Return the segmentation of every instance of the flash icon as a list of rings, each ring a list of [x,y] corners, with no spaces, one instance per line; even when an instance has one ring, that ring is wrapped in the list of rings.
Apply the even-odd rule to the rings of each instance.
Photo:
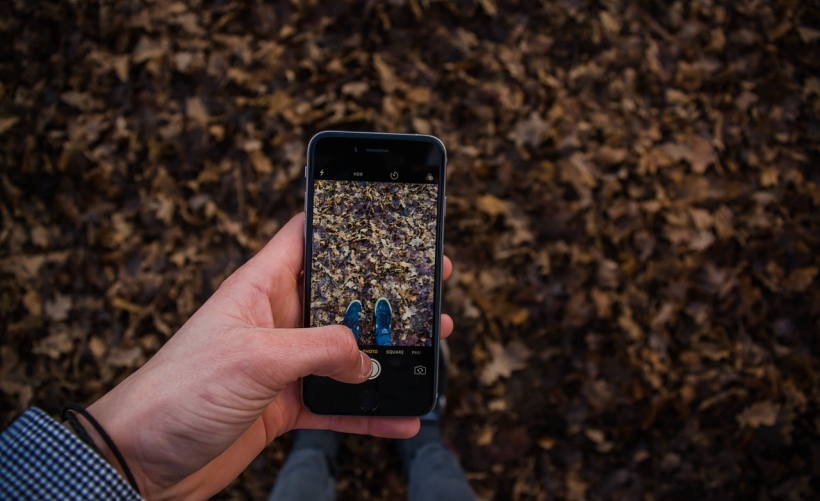
[[[324,172],[323,168],[321,171],[320,169],[320,176],[323,176]]]

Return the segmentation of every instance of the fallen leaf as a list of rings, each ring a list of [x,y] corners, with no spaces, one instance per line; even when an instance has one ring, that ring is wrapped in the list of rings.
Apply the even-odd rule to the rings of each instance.
[[[496,432],[496,428],[492,426],[487,426],[481,429],[476,439],[476,446],[483,447],[488,445],[492,442]]]
[[[530,350],[519,341],[514,341],[508,344],[506,348],[501,344],[494,341],[488,341],[487,346],[491,354],[491,360],[482,370],[480,377],[481,382],[486,385],[491,385],[500,377],[510,377],[514,371],[520,370],[526,367],[526,361],[530,355]]]
[[[195,124],[205,126],[208,124],[209,116],[207,109],[202,101],[199,97],[193,97],[186,99],[186,116]]]
[[[268,174],[272,173],[274,169],[272,163],[268,157],[260,150],[254,150],[249,153],[249,157],[255,171],[260,174]]]
[[[799,35],[802,41],[807,44],[810,44],[820,39],[820,30],[806,26],[799,26],[797,29]]]
[[[143,358],[143,354],[142,349],[138,346],[135,346],[127,348],[118,347],[112,350],[108,358],[108,363],[115,367],[136,367]]]
[[[814,281],[820,268],[816,266],[811,266],[794,269],[796,270],[791,271],[787,279],[787,283],[790,290],[797,292],[805,292],[811,285]]]
[[[48,247],[49,243],[49,233],[47,229],[42,226],[38,225],[31,229],[31,233],[32,243],[42,248]]]
[[[46,301],[45,306],[45,312],[47,317],[51,320],[58,322],[63,321],[67,319],[72,308],[72,300],[70,296],[57,293],[53,299]]]
[[[32,316],[39,317],[42,313],[43,305],[40,297],[36,290],[30,288],[23,297],[23,302],[26,308]]]
[[[369,89],[369,85],[365,82],[350,82],[342,85],[341,90],[343,94],[352,96],[357,99],[361,98]]]
[[[535,147],[541,144],[550,128],[548,123],[536,112],[531,112],[527,119],[518,122],[508,136],[518,147],[526,146]]]
[[[63,355],[71,352],[74,348],[74,344],[67,329],[59,329],[35,344],[33,351],[36,354],[43,354],[53,359],[58,359]]]
[[[13,126],[19,122],[19,117],[2,117],[0,120],[0,135],[4,134],[8,131],[12,129]]]
[[[138,64],[149,60],[158,58],[164,56],[165,50],[160,42],[144,34],[139,40],[132,56],[132,61]]]
[[[92,353],[94,357],[98,360],[102,359],[105,353],[107,348],[105,344],[100,337],[96,336],[92,336],[89,340],[88,345],[89,349]]]
[[[69,91],[60,95],[62,101],[84,112],[91,111],[102,107],[101,101],[94,99],[89,92],[83,92]]]
[[[496,217],[500,215],[508,215],[510,210],[508,204],[504,201],[492,195],[483,195],[478,197],[475,202],[477,209],[486,214],[492,217]]]
[[[767,400],[754,403],[742,411],[736,418],[739,424],[746,427],[757,428],[761,426],[772,426],[776,423],[778,415],[780,411],[780,405]]]

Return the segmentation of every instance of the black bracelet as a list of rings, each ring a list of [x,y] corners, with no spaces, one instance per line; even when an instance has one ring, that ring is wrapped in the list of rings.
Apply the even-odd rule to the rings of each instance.
[[[124,458],[110,437],[92,415],[82,407],[73,403],[66,403],[61,410],[61,417],[68,422],[75,430],[82,441],[90,445],[97,453],[101,453],[91,438],[83,428],[75,416],[68,411],[72,411],[82,415],[94,427],[106,444],[119,463],[128,481],[133,489],[140,495],[140,491],[134,478]]]
[[[74,414],[69,412],[65,412],[62,417],[70,426],[81,440],[91,448],[98,454],[101,455],[101,452],[96,445],[93,440],[88,434],[82,426]]]

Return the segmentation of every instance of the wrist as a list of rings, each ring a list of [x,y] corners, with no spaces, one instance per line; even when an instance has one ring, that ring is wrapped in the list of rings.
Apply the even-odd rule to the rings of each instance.
[[[140,495],[141,490],[130,470],[128,465],[117,444],[96,417],[89,412],[89,410],[75,404],[69,404],[63,405],[62,416],[65,421],[62,424],[96,452],[117,471],[124,480]]]
[[[92,441],[97,453],[101,456],[119,473],[121,477],[127,481],[125,472],[115,456],[104,440],[89,421],[83,416],[75,413],[75,417],[84,431]],[[84,442],[85,441],[78,431],[73,428],[68,421],[61,422],[61,424]]]

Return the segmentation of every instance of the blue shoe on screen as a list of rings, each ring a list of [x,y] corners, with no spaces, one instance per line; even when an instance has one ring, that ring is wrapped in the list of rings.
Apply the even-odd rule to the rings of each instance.
[[[351,329],[357,342],[358,342],[360,316],[362,311],[362,303],[358,300],[353,300],[348,306],[344,316],[343,325]]]
[[[392,312],[392,308],[389,302],[386,298],[380,298],[377,302],[375,308],[376,330],[375,328],[377,346],[392,346],[393,344],[391,340],[391,328],[393,315]]]

